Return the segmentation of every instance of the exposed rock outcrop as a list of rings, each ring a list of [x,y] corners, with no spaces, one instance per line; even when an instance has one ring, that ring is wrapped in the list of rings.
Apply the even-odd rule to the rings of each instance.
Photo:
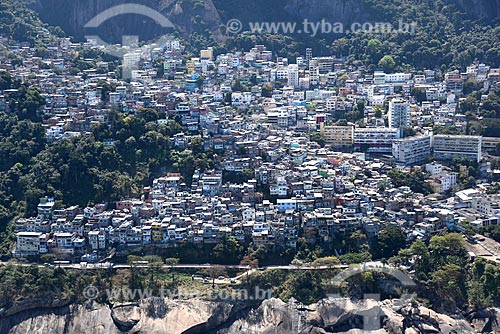
[[[471,16],[475,18],[485,20],[485,21],[498,20],[500,17],[500,0],[447,0],[452,3],[456,3],[460,8],[466,12]]]
[[[252,0],[248,1],[234,0],[192,0],[188,1],[176,0],[76,0],[38,0],[34,6],[43,20],[51,25],[59,26],[70,35],[81,38],[89,32],[84,28],[85,24],[98,14],[115,5],[133,3],[144,5],[158,11],[178,27],[178,31],[187,37],[194,32],[202,33],[207,30],[211,31],[220,42],[225,38],[219,26],[226,24],[229,19],[239,19],[248,29],[248,22],[256,21],[260,22],[293,21],[299,22],[305,19],[316,22],[323,19],[329,22],[340,22],[345,25],[349,25],[354,22],[362,22],[371,21],[380,22],[381,18],[376,16],[369,8],[364,1],[352,0],[271,0]],[[123,17],[111,19],[99,29],[103,39],[115,42],[121,42],[121,36],[128,35],[137,35],[145,39],[151,39],[156,36],[165,34],[165,31],[141,15],[123,15]],[[500,0],[445,0],[451,4],[456,5],[472,18],[484,20],[490,22],[500,17]]]
[[[136,333],[143,334],[237,334],[278,334],[311,333],[325,334],[332,333],[357,333],[366,326],[372,329],[371,334],[426,334],[430,333],[461,334],[488,332],[498,332],[498,318],[500,311],[495,308],[472,313],[467,317],[443,315],[423,306],[404,304],[391,300],[379,302],[372,300],[363,302],[346,299],[325,299],[315,304],[305,306],[293,300],[286,303],[278,299],[269,299],[255,304],[234,304],[196,300],[172,300],[156,298],[149,298],[138,303],[118,304],[112,306],[92,305],[73,305],[51,309],[25,311],[0,319],[0,334],[20,334],[27,333],[82,334],[86,333],[101,334]]]
[[[372,333],[388,334],[411,333],[423,334],[428,333],[442,333],[446,334],[461,333],[477,333],[466,320],[461,318],[455,319],[446,315],[439,314],[422,306],[417,307],[405,306],[400,306],[392,301],[379,302],[372,300],[364,302],[355,302],[348,299],[330,300],[323,300],[318,303],[305,307],[293,302],[285,303],[276,299],[265,300],[258,308],[249,313],[247,317],[238,319],[225,328],[210,333],[226,334],[233,333],[325,333],[355,333],[363,329],[367,329]]]
[[[118,304],[111,307],[100,305],[72,305],[67,307],[48,310],[40,310],[24,312],[0,320],[0,333],[14,333],[19,334],[24,333],[28,334],[37,333],[44,334],[48,333],[61,334],[84,334],[88,333],[97,334],[139,333],[158,334],[179,334],[198,324],[206,323],[213,316],[215,311],[220,309],[220,304],[195,300],[179,301],[165,300],[157,298],[151,298],[141,301],[140,303]]]
[[[354,22],[363,22],[372,19],[371,14],[365,7],[364,3],[362,1],[354,0],[338,0],[334,1],[314,0],[310,0],[306,2],[301,0],[290,0],[286,5],[284,9],[290,16],[300,19],[306,18],[311,21],[318,22],[323,19],[329,22],[340,22],[348,26]]]
[[[500,331],[500,325],[499,321],[500,317],[500,309],[496,308],[491,308],[472,312],[467,317],[472,326],[477,332],[486,333],[486,332],[499,333]]]
[[[207,28],[220,40],[222,36],[219,26],[221,22],[219,14],[212,0],[189,1],[169,0],[109,0],[105,1],[97,0],[75,0],[71,1],[61,0],[39,0],[34,7],[39,13],[42,20],[52,25],[61,27],[67,34],[81,38],[85,35],[91,35],[96,34],[104,40],[116,43],[122,42],[121,37],[127,35],[136,35],[142,39],[151,39],[156,36],[172,32],[170,29],[164,29],[149,18],[142,15],[135,15],[125,14],[110,18],[96,29],[85,28],[86,24],[92,19],[105,10],[117,5],[130,3],[143,5],[159,12],[168,19],[186,36],[196,32],[202,33]]]

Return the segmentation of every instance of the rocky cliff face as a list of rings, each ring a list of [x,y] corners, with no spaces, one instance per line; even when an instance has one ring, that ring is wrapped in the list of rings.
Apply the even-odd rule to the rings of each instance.
[[[87,34],[95,32],[112,42],[121,42],[121,36],[128,35],[137,35],[146,40],[171,31],[164,29],[153,20],[143,15],[136,15],[124,14],[109,19],[92,32],[84,26],[93,18],[107,9],[117,5],[134,3],[144,5],[157,11],[167,18],[187,36],[195,32],[202,32],[206,29],[211,30],[216,38],[221,38],[221,32],[219,26],[221,20],[218,12],[211,0],[186,1],[176,0],[109,0],[105,1],[97,0],[75,0],[71,1],[61,0],[38,0],[35,8],[40,14],[41,19],[52,25],[61,27],[69,35],[81,38]]]
[[[341,22],[346,25],[356,22],[362,22],[379,20],[366,6],[364,1],[352,0],[271,0],[252,0],[248,1],[234,0],[75,0],[38,0],[35,8],[40,14],[41,18],[49,24],[62,27],[69,35],[81,37],[88,33],[84,27],[87,22],[106,9],[119,4],[132,3],[142,4],[160,12],[177,26],[179,31],[187,37],[194,32],[202,33],[207,30],[211,31],[218,40],[223,40],[223,35],[220,29],[229,19],[236,18],[243,22],[245,28],[247,22],[258,21],[301,21],[306,18],[312,21],[317,21],[324,19],[330,22]],[[161,28],[150,20],[139,15],[123,15],[123,17],[114,18],[103,24],[100,30],[114,42],[121,42],[121,35],[138,35],[146,39],[165,33]],[[500,0],[444,0],[456,5],[472,17],[489,21],[496,19],[500,16]]]
[[[446,334],[496,332],[500,331],[497,320],[500,315],[500,310],[492,309],[470,314],[467,318],[444,315],[422,306],[400,305],[394,301],[369,301],[365,303],[344,299],[334,301],[325,299],[313,305],[305,306],[293,301],[286,303],[277,299],[270,299],[254,305],[243,304],[235,305],[225,303],[196,300],[167,300],[152,298],[139,303],[117,304],[112,306],[94,305],[79,306],[73,305],[20,312],[0,319],[0,334],[33,334],[37,333],[72,334],[112,334],[116,333],[161,334],[247,334],[342,333],[357,333],[363,326],[363,314],[378,314],[380,321],[372,333],[383,334],[407,334],[442,333]]]
[[[472,17],[486,21],[491,21],[500,19],[500,0],[449,0],[450,2],[455,3],[463,10],[472,16]]]
[[[353,22],[363,22],[371,19],[371,13],[367,11],[363,2],[355,0],[338,0],[334,1],[316,0],[311,0],[306,2],[301,0],[290,0],[286,5],[284,9],[289,15],[298,19],[302,19],[306,18],[311,21],[320,21],[324,19],[328,22],[341,22],[345,25],[349,25]]]

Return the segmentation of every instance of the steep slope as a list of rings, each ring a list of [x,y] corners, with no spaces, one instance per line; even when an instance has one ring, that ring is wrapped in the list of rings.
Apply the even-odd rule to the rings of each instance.
[[[450,0],[450,2],[456,4],[473,18],[480,19],[489,22],[496,21],[497,23],[500,16],[500,0]]]
[[[85,34],[84,25],[95,16],[106,9],[118,4],[129,3],[139,3],[159,11],[177,25],[182,33],[186,36],[194,32],[203,33],[209,29],[220,41],[222,36],[219,26],[231,19],[235,18],[240,20],[244,23],[255,21],[284,21],[309,19],[315,21],[325,19],[331,22],[340,22],[347,24],[354,22],[377,21],[390,17],[394,18],[399,14],[390,12],[392,5],[399,5],[400,0],[383,1],[375,0],[313,0],[306,2],[299,0],[253,0],[249,1],[225,0],[113,0],[106,1],[94,0],[76,0],[72,1],[58,0],[37,0],[35,7],[39,12],[42,19],[51,25],[60,26],[70,35],[81,37]],[[111,24],[104,25],[102,30],[111,34],[114,38],[132,32],[150,37],[159,33],[158,27],[139,16],[133,15],[128,15],[123,18],[113,19]],[[500,14],[500,0],[444,0],[449,4],[458,6],[468,18],[493,22]]]
[[[187,37],[194,32],[203,33],[208,29],[217,39],[221,40],[221,33],[219,27],[221,21],[217,10],[211,0],[192,0],[188,1],[174,0],[142,0],[138,1],[114,0],[105,1],[97,0],[76,0],[72,1],[60,0],[39,0],[34,7],[39,13],[42,20],[52,25],[59,26],[70,35],[80,38],[89,33],[85,26],[90,20],[103,11],[116,5],[134,3],[141,4],[158,11],[167,18]],[[126,14],[111,18],[102,24],[99,28],[99,36],[109,41],[116,42],[121,42],[121,36],[128,35],[137,35],[144,39],[149,39],[167,32],[151,19],[141,15]]]
[[[16,41],[33,43],[38,39],[39,31],[48,28],[39,18],[36,12],[27,7],[31,2],[31,0],[0,0],[0,35]]]
[[[367,11],[363,1],[351,0],[313,0],[309,1],[293,0],[288,1],[280,0],[267,1],[265,0],[241,1],[233,0],[213,0],[220,13],[224,21],[235,18],[240,20],[244,23],[251,22],[300,21],[306,19],[313,21],[317,21],[324,19],[330,22],[341,22],[345,24],[349,24],[356,21],[362,21],[372,19],[372,15]]]

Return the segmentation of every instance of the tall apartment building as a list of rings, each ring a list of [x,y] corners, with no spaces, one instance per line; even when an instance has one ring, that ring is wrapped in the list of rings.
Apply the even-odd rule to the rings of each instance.
[[[288,82],[288,86],[298,87],[299,85],[299,74],[298,65],[294,64],[290,64],[289,66],[288,64],[288,71],[287,76]]]
[[[431,153],[431,135],[423,135],[421,136],[417,136],[394,140],[392,144],[392,151],[394,159],[397,163],[401,163],[407,165],[415,165],[424,163],[430,157]]]
[[[478,136],[456,135],[435,135],[433,138],[433,143],[434,159],[439,160],[449,160],[455,158],[465,158],[473,160],[480,161],[482,149],[481,150],[482,141],[482,137]]]
[[[392,144],[394,140],[399,138],[398,129],[377,127],[378,128],[354,128],[354,140],[353,147],[359,149],[364,150],[365,148],[369,152],[390,153],[392,150]]]
[[[354,126],[325,126],[323,122],[320,128],[320,131],[324,138],[326,144],[335,147],[352,147],[354,135]]]
[[[306,53],[305,58],[307,66],[311,66],[312,64],[311,65],[312,55],[312,48],[306,48]]]
[[[403,127],[410,127],[410,107],[408,102],[402,99],[392,99],[389,104],[389,128],[395,128],[399,129],[399,136],[402,137],[403,133]]]

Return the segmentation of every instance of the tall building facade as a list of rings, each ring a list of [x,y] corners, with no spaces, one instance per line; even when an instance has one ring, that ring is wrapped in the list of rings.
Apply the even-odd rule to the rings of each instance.
[[[450,160],[456,158],[465,158],[473,160],[480,161],[482,152],[482,137],[478,136],[456,135],[435,135],[433,138],[433,143],[434,159],[439,160]]]
[[[399,129],[399,137],[403,137],[403,129],[410,126],[410,108],[409,104],[406,100],[400,99],[392,99],[389,104],[389,128],[395,128]]]
[[[416,136],[400,139],[393,140],[392,149],[393,156],[396,162],[411,166],[425,163],[429,158],[431,154],[431,135],[424,135],[420,136]]]
[[[289,66],[288,64],[288,77],[287,75],[288,82],[288,86],[298,87],[299,85],[299,74],[298,65],[294,64],[290,64]]]
[[[324,137],[325,143],[334,147],[352,147],[353,143],[354,135],[354,126],[326,126],[322,122],[320,129],[320,131]]]
[[[353,147],[360,150],[369,152],[386,153],[390,153],[392,150],[392,144],[394,140],[398,138],[398,129],[387,128],[381,127],[375,128],[355,128],[354,133],[354,140]]]

